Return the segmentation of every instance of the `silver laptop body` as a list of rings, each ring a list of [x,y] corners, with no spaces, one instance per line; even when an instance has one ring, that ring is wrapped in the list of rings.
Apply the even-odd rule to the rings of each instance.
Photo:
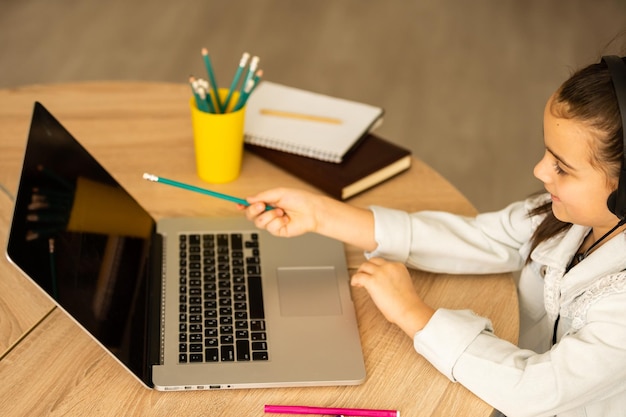
[[[171,218],[155,221],[55,119],[40,103],[35,104],[7,248],[7,257],[122,364],[147,386],[160,390],[185,390],[337,385],[352,385],[364,382],[365,371],[343,245],[336,241],[312,234],[290,239],[278,238],[256,228],[244,218]],[[245,240],[243,249],[226,249],[224,253],[213,254],[210,241]],[[262,294],[262,303],[243,293],[249,287]],[[227,285],[221,278],[232,274],[238,281]],[[228,263],[237,264],[233,272],[221,271]]]

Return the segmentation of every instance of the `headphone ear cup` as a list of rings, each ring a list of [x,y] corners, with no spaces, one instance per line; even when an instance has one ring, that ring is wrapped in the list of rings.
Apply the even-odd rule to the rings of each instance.
[[[607,200],[607,206],[610,211],[614,214],[621,220],[626,220],[626,168],[622,167],[620,174],[618,185],[617,189],[610,194]]]
[[[617,189],[608,196],[607,205],[610,211],[616,215],[625,225],[626,223],[626,65],[623,58],[612,55],[602,57],[602,61],[606,64],[614,88],[621,120],[623,145],[623,156]]]
[[[612,192],[609,196],[607,200],[607,206],[610,211],[614,214],[619,216],[617,213],[617,206],[616,208],[617,202],[617,190]]]

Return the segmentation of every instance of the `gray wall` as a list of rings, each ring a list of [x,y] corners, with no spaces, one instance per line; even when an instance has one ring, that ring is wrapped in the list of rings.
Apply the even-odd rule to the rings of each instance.
[[[603,53],[626,53],[626,35],[606,47],[626,26],[626,0],[485,0],[469,1],[455,0],[387,1],[361,0],[231,0],[187,1],[3,0],[0,4],[0,88],[42,83],[87,80],[150,80],[185,83],[190,73],[204,75],[200,49],[208,47],[221,85],[227,86],[243,50],[259,56],[267,80],[382,106],[386,109],[385,121],[378,134],[407,147],[458,187],[481,210],[495,209],[543,188],[532,176],[532,168],[543,152],[542,113],[546,99],[575,68],[597,61]]]

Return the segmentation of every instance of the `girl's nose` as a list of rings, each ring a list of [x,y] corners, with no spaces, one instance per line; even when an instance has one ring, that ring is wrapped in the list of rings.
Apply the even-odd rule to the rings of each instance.
[[[544,183],[550,182],[550,164],[548,160],[547,153],[543,157],[535,166],[533,170],[533,173],[535,177]]]

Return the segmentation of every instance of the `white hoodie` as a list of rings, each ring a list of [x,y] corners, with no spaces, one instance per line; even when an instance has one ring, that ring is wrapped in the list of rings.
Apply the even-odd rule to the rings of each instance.
[[[432,272],[479,274],[521,270],[518,286],[520,313],[519,347],[494,335],[490,321],[467,311],[438,309],[425,328],[414,336],[414,348],[452,381],[458,381],[485,401],[509,417],[524,416],[626,416],[626,271],[626,235],[622,233],[606,242],[568,272],[566,268],[590,229],[575,225],[566,232],[541,243],[531,254],[531,262],[526,264],[531,235],[543,218],[529,218],[528,212],[546,199],[546,195],[510,205],[499,212],[482,214],[472,218],[432,211],[409,213],[381,207],[371,207],[375,217],[375,234],[378,246],[375,251],[367,254],[405,263],[410,267]],[[556,345],[550,346],[556,317],[560,317]]]

